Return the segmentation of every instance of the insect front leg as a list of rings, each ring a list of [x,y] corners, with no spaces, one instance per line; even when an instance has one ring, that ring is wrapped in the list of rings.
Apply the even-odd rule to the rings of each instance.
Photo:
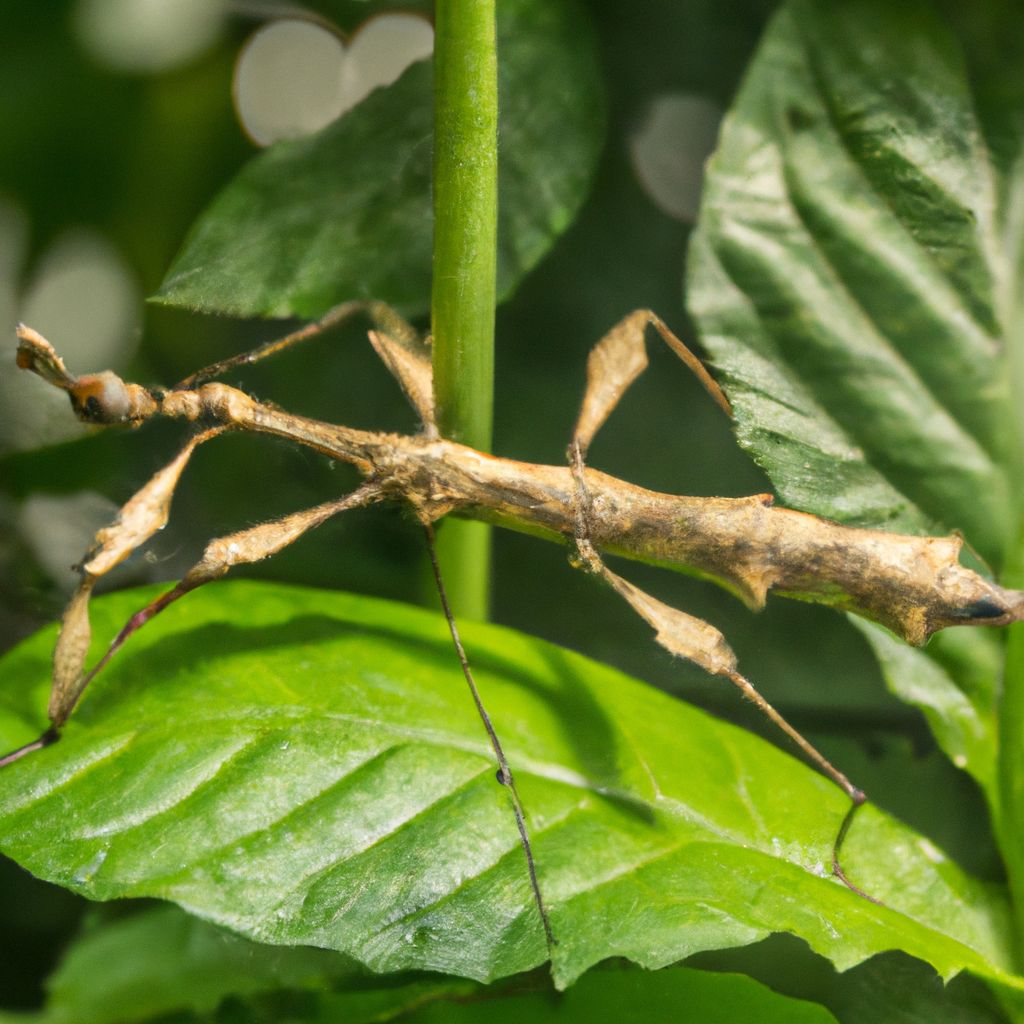
[[[225,427],[215,427],[193,435],[170,463],[162,468],[122,506],[113,522],[96,533],[93,546],[79,567],[80,582],[64,613],[54,653],[52,684],[48,708],[50,727],[36,740],[0,758],[0,767],[55,741],[93,675],[85,673],[84,668],[90,644],[89,600],[96,583],[165,525],[168,521],[170,504],[177,484],[195,449],[223,432]]]
[[[574,442],[580,444],[584,458],[593,438],[631,385],[647,367],[646,338],[647,328],[652,325],[664,341],[695,375],[712,398],[727,415],[732,416],[730,403],[719,386],[700,360],[667,326],[652,310],[640,309],[626,316],[609,331],[593,348],[588,356],[586,389],[574,432]]]
[[[382,498],[383,492],[376,484],[367,483],[349,495],[210,541],[199,560],[177,584],[131,616],[115,637],[99,661],[86,674],[83,670],[89,644],[88,597],[97,578],[83,570],[83,581],[66,610],[54,659],[55,673],[49,713],[52,726],[36,740],[0,759],[0,767],[53,742],[59,737],[59,730],[88,686],[131,635],[173,603],[193,590],[226,574],[232,566],[257,562],[273,555],[340,512],[372,504]]]
[[[221,360],[193,373],[179,383],[176,388],[193,388],[212,380],[237,367],[251,365],[315,338],[361,313],[367,315],[378,330],[388,333],[401,341],[411,344],[418,339],[417,333],[396,310],[382,302],[361,301],[357,300],[343,303],[331,309],[321,317],[282,337],[264,343],[251,350]]]

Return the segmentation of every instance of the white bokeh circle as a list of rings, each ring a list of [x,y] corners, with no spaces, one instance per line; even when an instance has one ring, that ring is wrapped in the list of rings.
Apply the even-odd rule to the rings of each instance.
[[[629,150],[634,173],[648,197],[665,213],[688,224],[697,218],[706,161],[715,148],[722,111],[718,105],[705,97],[680,93],[666,93],[653,98],[642,122],[629,139]]]
[[[220,35],[229,13],[227,0],[77,0],[73,12],[74,29],[83,47],[98,61],[117,70],[140,73],[159,73],[184,64],[210,47]]]
[[[236,62],[233,86],[236,114],[244,130],[259,146],[306,135],[321,129],[365,98],[372,90],[395,81],[409,65],[432,54],[433,28],[429,21],[419,15],[395,13],[369,18],[347,42],[320,21],[285,17],[259,28],[243,46]]]

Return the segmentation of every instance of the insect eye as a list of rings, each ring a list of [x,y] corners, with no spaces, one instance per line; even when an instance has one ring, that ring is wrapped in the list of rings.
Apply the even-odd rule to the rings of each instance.
[[[102,411],[101,405],[98,399],[94,396],[90,396],[85,400],[84,407],[85,415],[90,419],[95,419],[99,418]]]

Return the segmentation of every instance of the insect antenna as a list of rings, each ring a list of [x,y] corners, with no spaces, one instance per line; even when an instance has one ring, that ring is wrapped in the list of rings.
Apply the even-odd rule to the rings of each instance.
[[[491,719],[484,705],[470,666],[448,599],[436,551],[435,531],[428,521],[424,526],[429,557],[441,605],[461,667],[478,714],[487,734],[498,765],[498,781],[506,787],[511,799],[522,848],[525,856],[529,878],[534,900],[542,922],[549,956],[557,944],[538,880],[535,860],[527,827],[524,808],[508,762]]]

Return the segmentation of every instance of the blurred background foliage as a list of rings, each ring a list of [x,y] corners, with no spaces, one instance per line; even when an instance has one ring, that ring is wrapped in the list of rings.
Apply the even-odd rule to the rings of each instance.
[[[257,148],[239,124],[231,92],[235,61],[269,5],[121,0],[50,0],[0,6],[0,139],[0,322],[5,323],[0,392],[0,640],[3,650],[61,612],[74,562],[98,525],[175,450],[180,427],[156,423],[141,431],[74,436],[67,409],[49,407],[13,365],[13,322],[23,318],[49,335],[77,373],[112,366],[142,383],[171,383],[200,366],[283,332],[288,325],[201,316],[143,303],[160,284],[191,223]],[[727,107],[774,4],[768,0],[652,0],[587,4],[599,41],[608,109],[607,138],[594,183],[576,221],[498,313],[496,452],[537,462],[561,462],[581,392],[586,354],[603,332],[631,309],[649,305],[686,338],[682,272],[701,165],[713,134],[713,116]],[[880,804],[930,836],[970,870],[990,879],[999,873],[980,799],[972,783],[937,752],[920,715],[888,695],[865,643],[843,618],[820,608],[775,599],[756,617],[711,584],[631,565],[628,576],[664,600],[708,619],[726,633],[747,673],[775,704]],[[693,668],[671,661],[615,597],[568,568],[563,549],[501,531],[495,537],[494,619],[601,659],[773,738],[752,711]],[[339,494],[352,483],[351,470],[274,440],[237,436],[200,450],[176,497],[170,527],[108,585],[176,578],[193,562],[205,539]],[[593,446],[592,465],[645,486],[675,493],[737,496],[769,489],[765,478],[736,447],[727,422],[675,358],[661,349]],[[242,387],[298,413],[368,428],[412,430],[415,419],[356,325],[244,374]],[[431,603],[419,533],[400,510],[371,510],[332,522],[248,575]],[[40,883],[6,861],[0,867],[0,1007],[29,1008],[85,910],[84,900]],[[701,955],[700,964],[770,974],[775,989],[833,983],[831,970],[794,940],[776,940],[747,951]],[[694,116],[691,145],[660,187],[637,152],[661,119]],[[306,7],[345,32],[395,4],[323,0]],[[132,12],[162,6],[176,12],[159,31]],[[940,804],[919,799],[925,791],[948,794]]]

